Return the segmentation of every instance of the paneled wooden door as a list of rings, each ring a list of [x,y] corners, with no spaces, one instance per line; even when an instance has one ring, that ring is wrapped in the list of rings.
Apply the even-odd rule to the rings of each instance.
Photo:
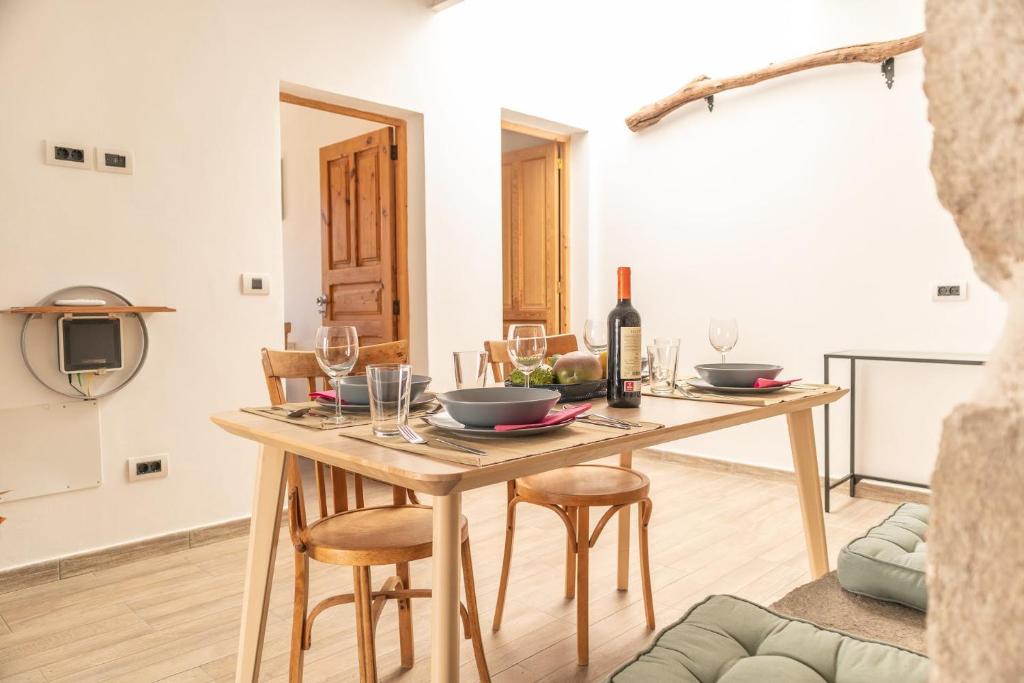
[[[504,333],[510,324],[524,322],[544,322],[549,333],[563,332],[568,322],[563,314],[563,233],[561,223],[561,162],[559,142],[552,142],[525,149],[503,153],[502,178],[503,292]]]
[[[395,207],[395,176],[392,129],[387,127],[320,149],[321,220],[322,228],[322,287],[327,300],[323,318],[324,325],[352,325],[357,328],[361,345],[396,340],[398,336],[398,315]]]

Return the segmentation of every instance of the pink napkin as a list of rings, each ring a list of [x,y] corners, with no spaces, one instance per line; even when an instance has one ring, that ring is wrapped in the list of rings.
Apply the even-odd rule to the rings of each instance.
[[[336,399],[335,390],[328,390],[326,391],[322,391],[312,392],[307,395],[312,399],[321,399],[328,400],[334,402]],[[347,404],[347,401],[341,399],[340,404]]]
[[[796,382],[801,381],[801,378],[792,379],[790,380],[777,380],[762,378],[758,378],[754,384],[754,388],[762,388],[786,386]]]
[[[503,432],[531,428],[543,427],[561,423],[572,419],[588,410],[592,407],[592,403],[584,403],[571,408],[560,411],[549,413],[545,419],[538,423],[529,424],[507,425],[496,425],[493,429],[497,432]]]

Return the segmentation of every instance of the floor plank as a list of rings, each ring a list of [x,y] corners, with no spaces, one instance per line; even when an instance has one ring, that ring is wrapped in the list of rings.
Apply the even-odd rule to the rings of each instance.
[[[247,538],[233,537],[113,567],[92,566],[84,575],[0,594],[0,683],[36,683],[100,681],[198,683],[233,680]],[[591,555],[591,666],[579,669],[575,662],[575,605],[563,597],[564,527],[554,514],[537,506],[520,505],[506,614],[501,632],[490,632],[504,539],[504,485],[464,494],[464,512],[470,521],[478,596],[489,664],[495,683],[601,680],[655,637],[645,626],[636,562],[631,562],[630,591],[616,591],[615,533],[604,534]],[[640,455],[635,464],[651,477],[654,506],[650,535],[655,611],[659,630],[681,616],[689,606],[711,593],[732,593],[767,605],[810,578],[794,484],[741,472],[718,471]],[[306,658],[305,682],[340,683],[358,680],[351,607],[329,609],[317,622]],[[260,680],[287,682],[292,580],[292,555],[286,534],[282,532],[272,589]],[[413,608],[417,663],[410,671],[400,669],[396,609],[387,605],[378,626],[377,649],[381,680],[414,683],[429,680],[430,601],[417,600]],[[867,499],[850,499],[836,492],[826,525],[832,563],[841,545],[890,514],[895,505]],[[313,562],[311,566],[311,602],[351,589],[351,571]],[[470,642],[463,641],[460,652],[462,680],[476,679]],[[413,564],[412,585],[430,586],[430,563],[426,561]],[[390,503],[390,490],[370,483],[366,492],[370,503]],[[390,569],[374,569],[373,584],[383,583]]]

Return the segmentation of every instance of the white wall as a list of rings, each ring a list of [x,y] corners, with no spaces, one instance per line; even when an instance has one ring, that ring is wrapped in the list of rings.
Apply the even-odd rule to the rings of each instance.
[[[283,198],[285,208],[282,228],[284,269],[284,320],[292,322],[292,339],[299,349],[311,349],[316,331],[322,321],[314,302],[322,291],[321,274],[321,221],[319,148],[382,128],[383,124],[287,103],[281,103],[281,139]]]
[[[256,351],[280,341],[284,296],[240,297],[238,273],[262,269],[280,281],[283,271],[279,192],[279,86],[286,81],[423,113],[424,226],[418,315],[429,316],[427,359],[435,375],[447,373],[452,348],[472,348],[500,326],[500,121],[502,107],[588,130],[575,164],[586,163],[589,202],[572,216],[588,220],[573,236],[574,277],[589,277],[590,314],[603,316],[612,304],[614,266],[634,266],[634,294],[648,333],[681,335],[685,364],[712,357],[703,333],[709,315],[729,310],[741,320],[739,358],[779,360],[791,373],[818,380],[821,352],[850,345],[985,351],[997,335],[1004,308],[974,277],[951,220],[938,206],[927,167],[930,142],[918,53],[897,59],[895,90],[885,90],[876,64],[834,67],[717,97],[714,114],[694,105],[638,135],[627,131],[622,118],[701,73],[728,75],[809,51],[914,33],[922,26],[922,2],[696,3],[468,0],[435,16],[421,0],[319,0],[295,6],[265,1],[147,3],[7,0],[0,2],[0,193],[0,289],[7,305],[28,302],[64,284],[87,282],[108,286],[141,301],[176,305],[180,313],[153,318],[151,362],[135,384],[103,404],[104,485],[97,489],[1,506],[0,568],[247,514],[256,448],[218,431],[206,418],[214,411],[265,400]],[[900,443],[894,459],[925,470],[944,405],[962,391],[957,382],[934,379],[884,415],[899,383],[916,377],[894,369],[861,380],[872,388],[862,407],[865,445]],[[787,467],[784,425],[777,421],[683,444],[684,450]],[[43,138],[128,147],[136,152],[136,174],[131,177],[61,169],[41,164]],[[17,321],[0,318],[0,409],[52,399],[31,382],[16,356]],[[172,472],[165,480],[129,485],[123,480],[126,456],[168,450]],[[972,299],[962,304],[932,304],[928,284],[945,276],[971,281]],[[524,49],[518,38],[540,14],[564,31],[541,50]],[[50,39],[71,33],[89,37],[87,43]],[[586,314],[577,305],[573,325],[580,330]]]

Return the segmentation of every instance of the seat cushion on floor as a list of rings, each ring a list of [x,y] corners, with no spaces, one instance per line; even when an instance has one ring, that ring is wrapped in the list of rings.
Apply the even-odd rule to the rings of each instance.
[[[897,603],[923,611],[927,609],[926,572],[927,548],[926,542],[929,514],[928,505],[905,502],[897,508],[891,516],[859,538],[852,541],[840,551],[837,567],[838,578],[841,586],[848,591],[881,600]]]
[[[761,683],[771,681],[785,681],[789,683],[927,683],[929,661],[924,656],[886,644],[863,640],[835,631],[826,630],[808,622],[785,618],[761,606],[733,596],[714,595],[695,606],[679,621],[662,632],[651,647],[614,673],[610,679],[613,683]]]

